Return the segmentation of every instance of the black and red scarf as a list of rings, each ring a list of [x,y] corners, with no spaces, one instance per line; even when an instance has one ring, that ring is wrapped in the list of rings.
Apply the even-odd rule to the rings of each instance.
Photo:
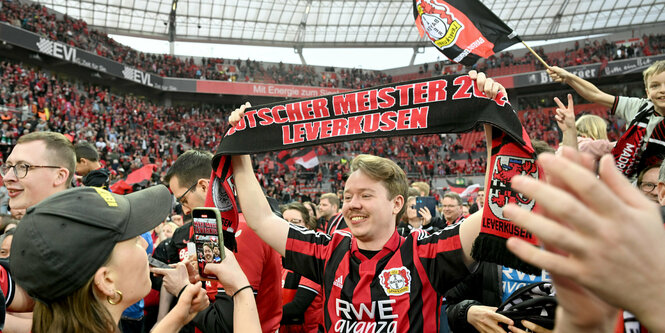
[[[631,178],[638,172],[648,166],[660,163],[665,155],[665,122],[661,121],[657,124],[648,140],[646,135],[648,122],[655,113],[654,105],[650,102],[646,102],[640,109],[633,120],[630,123],[625,133],[620,137],[612,151],[616,166],[625,176]]]
[[[243,119],[226,133],[213,159],[213,170],[206,205],[220,208],[227,247],[234,248],[235,239],[229,235],[237,230],[238,221],[230,155],[277,151],[353,140],[397,136],[468,132],[482,124],[492,125],[491,158],[488,162],[491,171],[486,184],[486,195],[481,234],[474,245],[473,255],[476,260],[491,261],[527,272],[541,271],[521,261],[505,249],[505,240],[513,235],[537,245],[536,237],[505,219],[501,208],[510,201],[532,209],[535,203],[510,188],[511,177],[520,173],[542,179],[542,172],[535,162],[535,154],[528,137],[506,96],[501,94],[491,101],[467,75],[423,79],[387,85],[351,92],[263,105],[247,110]]]

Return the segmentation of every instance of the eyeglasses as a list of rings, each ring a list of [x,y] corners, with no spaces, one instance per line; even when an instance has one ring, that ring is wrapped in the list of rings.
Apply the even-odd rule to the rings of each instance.
[[[656,187],[658,185],[650,182],[645,182],[647,183],[641,183],[639,186],[639,187],[642,191],[647,192],[647,193],[653,191]]]
[[[0,176],[6,177],[10,170],[13,170],[14,176],[19,179],[23,178],[27,176],[29,170],[37,168],[61,168],[60,166],[38,165],[32,165],[25,163],[19,163],[15,165],[3,164],[0,168]]]
[[[187,202],[183,202],[181,201],[197,184],[196,182],[191,186],[180,196],[176,198],[176,201],[181,204],[185,204]]]

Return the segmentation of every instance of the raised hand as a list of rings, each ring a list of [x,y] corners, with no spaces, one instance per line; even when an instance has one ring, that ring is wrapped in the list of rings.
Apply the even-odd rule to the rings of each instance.
[[[572,95],[568,94],[567,96],[568,100],[568,104],[566,107],[557,96],[554,99],[558,107],[556,110],[555,120],[556,120],[559,127],[565,132],[572,129],[575,129],[575,120],[574,105]]]
[[[599,163],[599,180],[590,169],[589,157],[565,148],[564,156],[540,155],[539,160],[550,180],[550,184],[518,176],[512,179],[513,188],[536,200],[546,215],[525,211],[514,205],[504,206],[504,213],[516,224],[533,232],[548,248],[540,249],[515,238],[508,239],[507,247],[523,260],[571,281],[589,291],[608,304],[631,311],[647,326],[654,330],[665,330],[665,323],[659,318],[665,311],[665,233],[659,207],[646,198],[619,173],[611,156],[604,156]],[[625,292],[625,286],[632,286],[630,292]]]
[[[503,95],[507,97],[507,93],[505,87],[491,78],[489,78],[482,72],[479,73],[474,70],[470,70],[468,74],[471,79],[476,81],[478,88],[485,93],[488,98],[493,99],[497,96],[500,91]]]
[[[205,266],[204,273],[213,274],[217,277],[224,287],[226,292],[229,296],[233,295],[237,290],[249,284],[248,280],[238,263],[232,251],[222,248],[225,252],[225,259],[220,263],[209,263]]]
[[[236,125],[244,116],[245,110],[250,107],[251,107],[251,103],[247,102],[241,106],[232,112],[232,113],[229,117],[229,122],[232,127]]]
[[[547,72],[552,79],[554,81],[560,83],[569,83],[569,81],[572,77],[574,75],[564,69],[557,66],[550,66],[547,70]]]

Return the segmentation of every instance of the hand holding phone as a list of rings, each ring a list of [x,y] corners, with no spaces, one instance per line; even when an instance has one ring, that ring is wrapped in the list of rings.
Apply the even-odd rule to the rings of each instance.
[[[250,284],[248,280],[237,261],[232,251],[224,248],[227,256],[223,263],[217,264],[213,264],[206,266],[205,270],[209,273],[220,277],[220,281],[224,286],[226,292],[230,297],[239,289]]]
[[[199,275],[202,280],[217,280],[216,276],[212,274],[208,274],[204,272],[206,264],[211,263],[219,263],[224,259],[223,242],[221,220],[220,214],[217,208],[205,207],[197,207],[192,210],[192,217],[194,233],[193,241],[197,260]]]

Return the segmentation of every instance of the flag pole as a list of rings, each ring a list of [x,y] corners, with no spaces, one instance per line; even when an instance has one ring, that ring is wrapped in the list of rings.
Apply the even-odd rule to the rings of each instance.
[[[550,67],[536,52],[523,41],[521,41],[524,46],[542,63],[548,70]]]

